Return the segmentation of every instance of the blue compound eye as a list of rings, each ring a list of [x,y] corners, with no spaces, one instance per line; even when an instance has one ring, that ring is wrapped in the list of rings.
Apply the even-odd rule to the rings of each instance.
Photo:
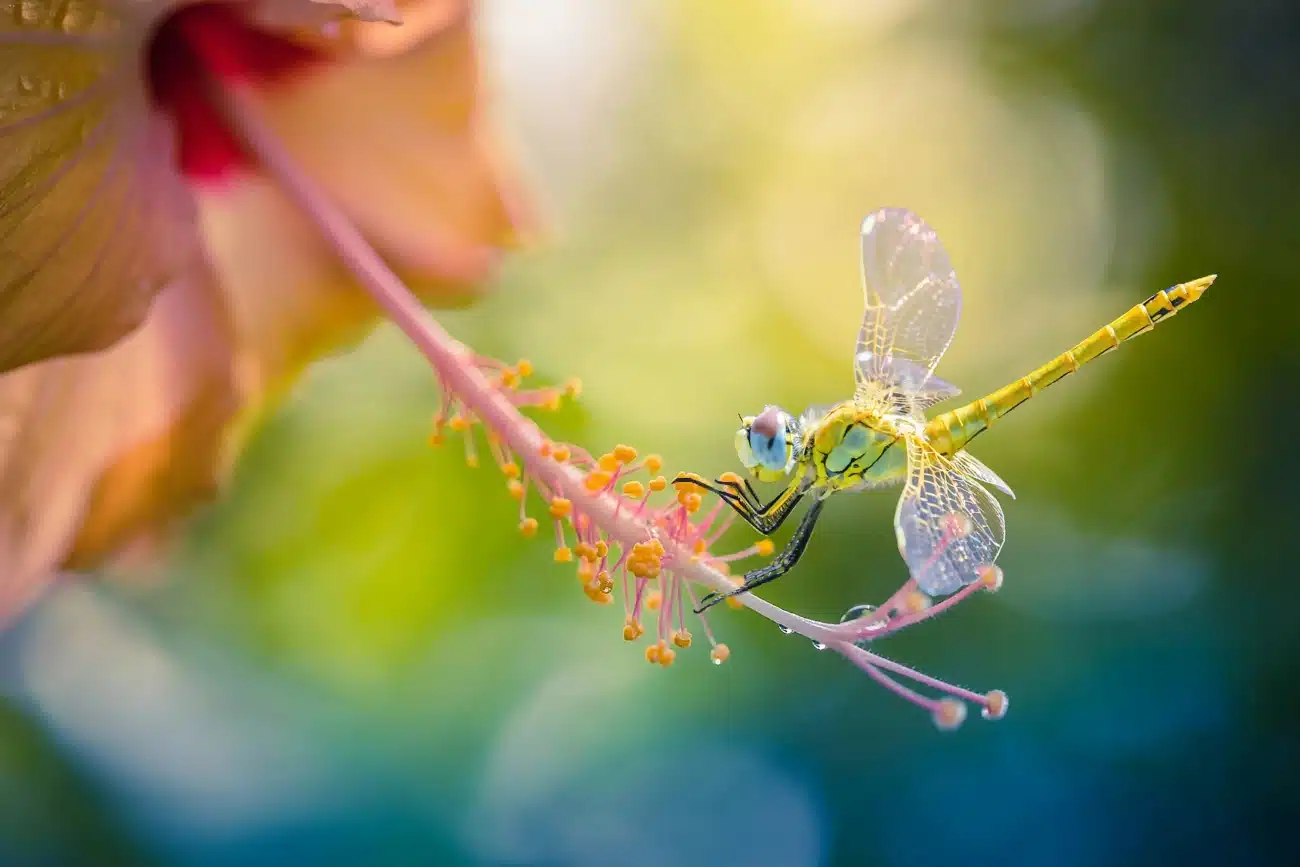
[[[757,465],[772,471],[784,471],[789,464],[791,448],[788,435],[789,421],[787,414],[776,407],[769,406],[753,420],[748,433],[748,447]]]

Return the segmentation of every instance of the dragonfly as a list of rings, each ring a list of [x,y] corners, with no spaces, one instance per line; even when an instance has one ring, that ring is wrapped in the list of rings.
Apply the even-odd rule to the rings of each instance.
[[[1161,290],[1094,332],[1077,345],[1017,380],[964,406],[927,418],[927,409],[961,394],[958,388],[934,373],[955,334],[963,299],[953,266],[935,230],[909,209],[883,208],[867,216],[861,226],[861,272],[866,306],[854,353],[855,391],[850,399],[828,406],[812,407],[796,417],[774,404],[742,420],[734,439],[738,457],[750,476],[761,482],[784,482],[784,488],[764,504],[747,477],[727,472],[711,483],[696,474],[681,474],[674,480],[712,491],[758,532],[768,535],[780,528],[803,499],[812,501],[789,541],[770,563],[744,574],[735,589],[705,595],[696,612],[775,580],[792,569],[803,554],[827,499],[833,494],[903,486],[893,518],[898,549],[918,590],[932,597],[947,595],[988,576],[1005,540],[1004,512],[986,485],[1015,498],[1010,486],[967,450],[971,442],[1020,405],[1089,362],[1153,328],[1199,298],[1216,278],[1216,274]]]

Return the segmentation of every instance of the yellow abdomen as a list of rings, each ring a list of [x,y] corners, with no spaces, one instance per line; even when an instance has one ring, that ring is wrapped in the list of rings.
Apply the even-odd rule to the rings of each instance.
[[[1215,274],[1159,292],[1097,331],[1068,351],[1013,383],[969,404],[931,419],[926,426],[925,433],[931,444],[942,453],[952,454],[960,450],[997,420],[1047,387],[1091,361],[1138,335],[1150,330],[1157,324],[1198,299],[1215,280]]]

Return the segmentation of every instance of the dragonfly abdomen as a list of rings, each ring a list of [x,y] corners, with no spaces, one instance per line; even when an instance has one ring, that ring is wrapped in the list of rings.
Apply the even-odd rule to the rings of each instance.
[[[925,432],[931,444],[942,453],[951,454],[957,452],[996,421],[1049,386],[1134,337],[1150,330],[1159,322],[1176,314],[1180,309],[1197,300],[1216,278],[1210,276],[1158,292],[1101,328],[1066,352],[1016,381],[967,405],[937,416],[927,424]]]

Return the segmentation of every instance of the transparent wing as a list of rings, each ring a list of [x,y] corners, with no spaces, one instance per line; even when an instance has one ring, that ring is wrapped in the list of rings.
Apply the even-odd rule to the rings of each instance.
[[[955,386],[932,375],[937,363],[952,341],[960,317],[961,292],[955,273],[936,232],[917,215],[905,209],[885,208],[866,217],[861,228],[862,270],[866,309],[855,352],[855,374],[859,392],[895,392],[894,400],[911,395],[911,409],[918,411],[960,393]]]
[[[977,480],[964,476],[958,465],[922,441],[908,438],[908,480],[896,510],[895,527],[899,549],[917,586],[925,593],[934,596],[947,595],[979,579],[981,567],[994,563],[1005,538],[1004,516],[999,503]]]
[[[962,450],[952,459],[956,469],[964,475],[972,477],[984,483],[992,485],[1005,493],[1013,499],[1016,499],[1014,493],[1007,483],[990,468],[968,452]]]

